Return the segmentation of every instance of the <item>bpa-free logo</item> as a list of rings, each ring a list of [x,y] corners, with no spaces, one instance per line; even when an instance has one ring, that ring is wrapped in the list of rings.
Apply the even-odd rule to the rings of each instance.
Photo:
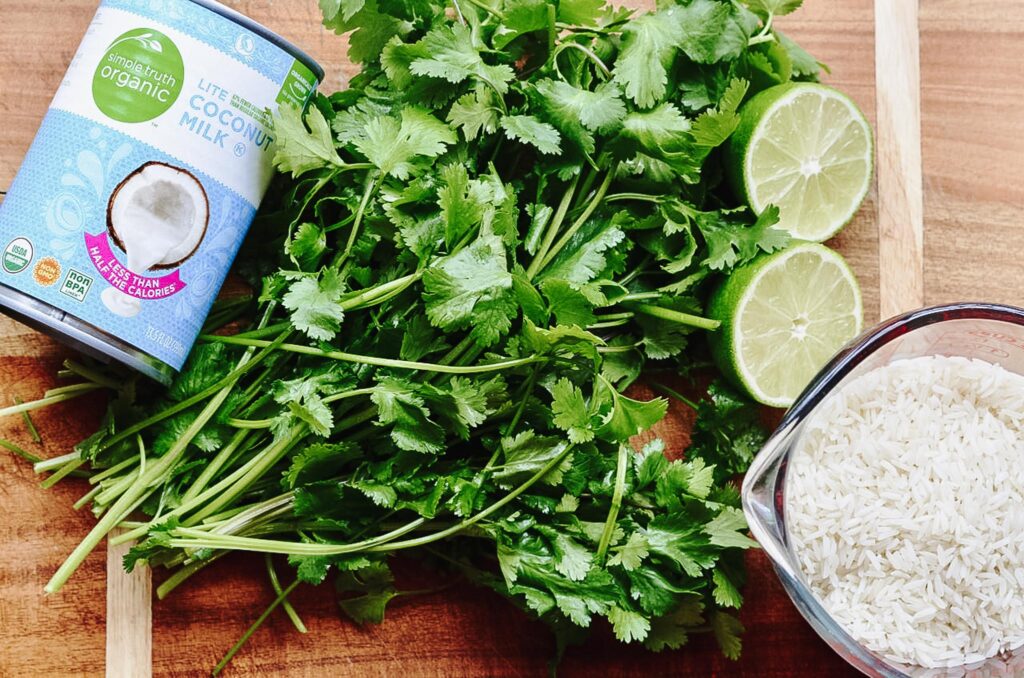
[[[157,30],[149,28],[139,28],[124,33],[111,43],[96,68],[92,90],[94,100],[100,111],[118,122],[135,123],[149,121],[168,111],[182,92],[184,77],[184,64],[179,50],[170,38]]]
[[[252,36],[244,33],[238,35],[234,45],[237,53],[245,57],[249,57],[253,55],[256,49],[256,45]]]

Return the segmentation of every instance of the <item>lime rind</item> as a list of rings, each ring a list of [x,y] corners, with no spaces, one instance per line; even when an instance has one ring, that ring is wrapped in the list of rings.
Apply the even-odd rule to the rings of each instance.
[[[782,212],[782,226],[799,239],[820,242],[833,236],[853,218],[870,189],[873,172],[873,141],[870,127],[861,112],[847,96],[829,87],[816,83],[790,83],[765,90],[748,101],[741,112],[741,123],[730,141],[731,168],[729,173],[733,183],[754,212],[760,214],[770,203],[778,204]],[[799,105],[792,116],[779,113],[802,97],[811,97],[819,103],[816,113],[804,118],[805,128],[773,129],[773,125],[793,124],[802,112]],[[782,171],[767,180],[757,178],[754,167],[759,162]],[[798,215],[792,216],[793,206],[785,204],[788,195],[799,201]],[[769,197],[763,196],[771,182],[782,182]],[[826,117],[836,121],[824,127],[822,123]],[[785,158],[783,163],[772,162],[772,156]],[[808,222],[815,220],[823,222],[812,229]],[[830,153],[839,157],[830,161],[825,158]],[[774,141],[780,135],[788,138],[784,142]],[[792,189],[799,180],[800,186],[794,194]],[[800,163],[799,172],[792,166]],[[807,144],[817,145],[812,149],[807,148]],[[855,183],[855,189],[846,185]]]
[[[774,407],[789,407],[816,372],[829,358],[862,330],[863,303],[860,290],[852,271],[840,255],[822,245],[810,243],[800,243],[782,252],[765,256],[736,271],[716,293],[709,305],[709,315],[723,321],[721,335],[712,338],[712,352],[723,373],[759,402]],[[767,308],[777,303],[781,315],[788,309],[790,317],[799,309],[811,315],[808,340],[795,342],[784,336],[770,344],[774,355],[760,356],[762,363],[755,366],[749,362],[750,345],[744,346],[744,340],[752,336],[762,338],[774,332],[763,321],[758,328],[744,328],[744,321],[750,315],[751,305],[759,302]],[[820,261],[815,280],[797,279],[792,269],[797,257]],[[777,273],[790,285],[774,286],[775,297],[768,295],[761,284]],[[761,382],[782,370],[785,383],[784,392]],[[822,313],[820,306],[845,294],[850,295],[832,314]],[[809,310],[803,307],[808,299],[817,305]],[[762,341],[758,349],[770,345]]]

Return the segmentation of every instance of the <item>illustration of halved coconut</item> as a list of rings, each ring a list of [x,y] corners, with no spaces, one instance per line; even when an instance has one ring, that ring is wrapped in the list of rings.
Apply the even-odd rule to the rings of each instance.
[[[119,184],[110,197],[107,212],[107,226],[111,239],[127,255],[127,268],[139,274],[149,270],[171,269],[180,266],[195,253],[206,234],[210,214],[208,197],[200,181],[189,171],[165,163],[146,162],[130,174]]]

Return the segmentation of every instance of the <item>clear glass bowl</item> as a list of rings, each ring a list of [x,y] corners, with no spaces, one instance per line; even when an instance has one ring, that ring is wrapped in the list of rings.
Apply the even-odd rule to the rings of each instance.
[[[983,663],[949,669],[928,669],[893,663],[868,650],[845,632],[823,607],[808,587],[790,545],[785,519],[786,470],[790,455],[802,433],[803,426],[831,392],[863,374],[896,360],[932,355],[957,356],[981,359],[998,364],[1015,373],[1024,374],[1024,309],[986,303],[962,303],[924,309],[891,319],[868,331],[850,343],[825,367],[800,396],[754,461],[745,478],[742,491],[743,507],[752,533],[769,557],[790,598],[818,634],[843,658],[866,675],[881,678],[936,678],[1004,676],[1024,676],[1024,652],[1018,651],[1009,656],[995,657]]]

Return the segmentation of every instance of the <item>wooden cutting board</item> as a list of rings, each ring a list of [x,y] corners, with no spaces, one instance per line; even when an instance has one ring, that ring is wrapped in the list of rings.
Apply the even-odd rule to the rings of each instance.
[[[779,23],[786,31],[832,68],[826,81],[849,93],[877,126],[878,176],[861,213],[833,244],[848,257],[862,283],[869,322],[917,306],[963,299],[1024,303],[1024,277],[1017,253],[1024,250],[1024,121],[1018,103],[1024,96],[1024,71],[1019,66],[1019,46],[1024,30],[1024,2],[995,0],[865,0],[806,0],[806,7]],[[309,635],[298,635],[282,615],[275,615],[237,656],[227,675],[348,676],[529,676],[545,674],[553,646],[544,628],[489,593],[459,586],[438,594],[408,598],[390,606],[384,626],[361,630],[339,617],[329,588],[301,590],[293,599],[310,629]],[[101,675],[105,672],[107,572],[104,549],[97,550],[59,596],[44,597],[44,583],[93,522],[90,515],[70,508],[83,491],[82,483],[68,482],[45,492],[23,462],[0,454],[0,676]],[[832,654],[795,612],[760,553],[752,553],[743,619],[747,629],[741,661],[724,660],[708,637],[696,637],[686,649],[657,655],[615,643],[606,629],[598,629],[588,645],[570,650],[559,671],[569,676],[851,676],[856,674]],[[0,190],[10,183],[95,8],[96,0],[0,0]],[[152,610],[152,672],[160,676],[203,676],[273,598],[258,561],[238,555],[209,568]],[[326,91],[340,89],[355,69],[343,60],[347,41],[321,29],[316,0],[228,0],[228,4],[306,48],[327,69]],[[15,397],[30,400],[56,383],[55,373],[66,349],[0,315],[0,407]],[[34,415],[45,441],[34,446],[19,419],[0,420],[0,435],[48,456],[60,455],[95,428],[103,403],[81,400]],[[144,613],[136,626],[112,625],[128,636],[111,640],[112,666],[120,666],[129,643],[146,639]],[[661,431],[676,453],[685,448],[687,413],[674,408]],[[399,583],[415,589],[437,585],[429,575],[400,563]],[[145,676],[143,667],[111,674]]]

